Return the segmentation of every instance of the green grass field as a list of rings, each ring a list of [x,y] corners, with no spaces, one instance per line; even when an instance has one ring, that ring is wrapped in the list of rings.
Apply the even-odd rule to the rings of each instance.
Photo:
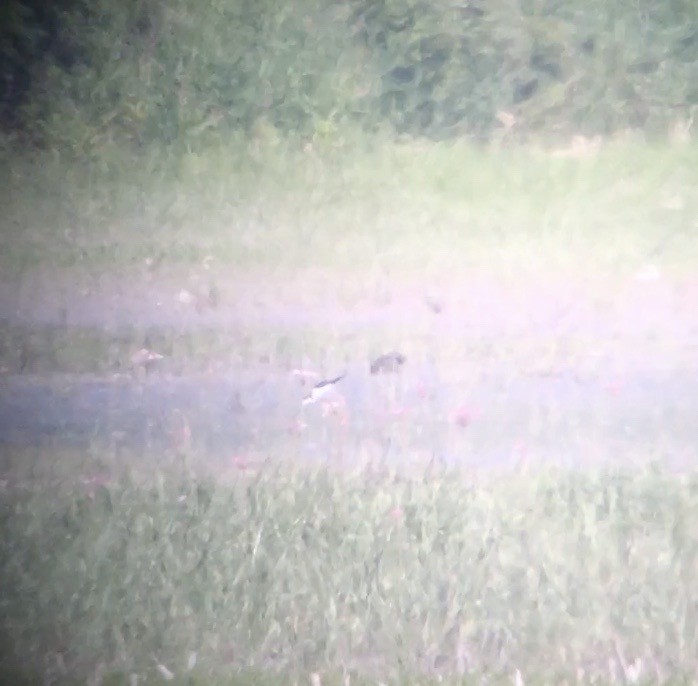
[[[698,483],[694,474],[660,470],[538,470],[482,474],[436,468],[397,475],[357,454],[347,470],[294,465],[277,440],[275,453],[249,471],[225,464],[212,474],[201,454],[135,455],[15,451],[3,447],[0,551],[2,664],[6,683],[105,684],[435,684],[692,683],[698,671]],[[213,257],[209,278],[248,308],[279,302],[289,308],[322,304],[328,292],[349,308],[379,303],[394,283],[458,290],[471,271],[487,272],[515,288],[520,279],[549,274],[585,281],[605,304],[619,283],[651,263],[669,280],[692,279],[698,262],[698,148],[617,140],[577,155],[565,150],[387,142],[346,137],[304,149],[264,139],[250,146],[232,142],[169,159],[129,159],[118,151],[96,171],[54,158],[17,158],[3,152],[0,191],[3,282],[19,284],[32,272],[61,284],[150,283],[155,290],[159,279],[182,280]],[[357,343],[332,330],[263,328],[184,334],[135,330],[118,342],[100,330],[42,330],[0,322],[0,364],[14,370],[18,348],[35,346],[36,373],[111,373],[135,343],[167,347],[176,373],[204,369],[209,357],[289,367],[304,355],[325,361],[378,347],[383,328]],[[585,361],[606,342],[581,338],[572,346],[540,337],[486,341],[469,349],[473,375],[482,362],[519,372],[564,357]],[[432,344],[406,325],[398,331],[409,354],[421,354]],[[647,340],[660,357],[674,359],[670,341]],[[440,341],[439,352],[463,354],[457,340]],[[653,446],[637,445],[638,457],[654,454]]]
[[[22,662],[51,683],[75,683],[98,676],[106,683],[127,683],[132,673],[143,683],[160,683],[171,675],[180,684],[345,683],[513,683],[517,673],[527,683],[690,683],[697,668],[696,591],[698,484],[694,476],[676,476],[657,470],[485,474],[429,470],[405,476],[365,465],[346,471],[266,465],[255,471],[207,475],[184,463],[155,469],[60,468],[3,484],[1,560],[5,649],[13,644]]]
[[[610,141],[598,149],[482,148],[463,143],[392,143],[380,138],[339,140],[329,149],[262,144],[254,147],[222,142],[217,147],[165,159],[153,156],[135,159],[115,150],[112,163],[88,168],[56,159],[6,159],[3,164],[3,268],[10,270],[35,265],[68,266],[111,270],[137,265],[150,258],[169,266],[197,264],[208,255],[234,269],[286,275],[303,270],[349,270],[367,275],[389,270],[393,276],[452,273],[475,267],[518,273],[541,268],[632,270],[649,260],[678,269],[690,270],[698,257],[694,217],[698,214],[698,150],[692,143],[684,146],[652,145],[630,140]]]

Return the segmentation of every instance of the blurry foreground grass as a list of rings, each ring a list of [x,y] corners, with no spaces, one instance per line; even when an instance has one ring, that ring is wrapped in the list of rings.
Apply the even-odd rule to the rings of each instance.
[[[548,471],[483,475],[431,470],[407,477],[365,466],[349,471],[271,465],[221,478],[183,464],[165,468],[76,473],[74,464],[60,479],[6,477],[3,483],[0,562],[4,669],[21,664],[26,674],[45,683],[78,683],[87,677],[112,684],[160,682],[211,684],[320,683],[324,684],[431,683],[513,683],[518,671],[524,683],[689,683],[698,668],[698,587],[698,479],[652,470],[638,472]]]

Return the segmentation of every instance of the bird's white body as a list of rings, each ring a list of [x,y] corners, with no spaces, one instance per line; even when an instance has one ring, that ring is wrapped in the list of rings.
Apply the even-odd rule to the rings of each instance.
[[[343,374],[333,379],[324,380],[315,385],[308,395],[302,401],[303,405],[314,403],[336,392],[336,384],[344,378],[345,374]]]

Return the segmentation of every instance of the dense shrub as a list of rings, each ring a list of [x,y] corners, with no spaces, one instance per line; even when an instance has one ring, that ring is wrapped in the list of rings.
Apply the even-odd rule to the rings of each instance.
[[[467,134],[487,139],[498,129],[513,128],[513,132],[608,133],[627,127],[660,128],[698,104],[698,5],[692,0],[674,0],[670,2],[607,0],[428,0],[297,0],[292,4],[273,0],[174,0],[164,3],[153,0],[65,0],[51,11],[26,0],[15,0],[8,6],[1,59],[6,69],[4,96],[6,113],[21,110],[23,123],[47,144],[81,154],[128,141],[136,147],[152,143],[193,145],[205,138],[233,132],[330,137],[345,122],[368,128],[389,125],[399,132],[445,137]]]

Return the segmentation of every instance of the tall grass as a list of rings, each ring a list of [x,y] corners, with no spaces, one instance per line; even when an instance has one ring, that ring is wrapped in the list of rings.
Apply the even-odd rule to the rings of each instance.
[[[306,268],[407,271],[435,274],[481,265],[509,267],[542,264],[578,268],[585,263],[610,269],[636,268],[649,260],[685,269],[696,262],[694,219],[698,210],[697,152],[695,146],[654,146],[633,142],[610,142],[582,157],[568,156],[567,151],[530,148],[483,148],[464,143],[395,143],[378,136],[339,136],[335,146],[264,143],[259,149],[233,140],[174,156],[148,155],[139,160],[116,152],[113,162],[100,169],[59,159],[10,157],[4,167],[2,236],[4,267],[8,270],[22,264],[88,266],[119,270],[155,258],[166,265],[199,263],[209,254],[220,262],[245,269],[272,269],[280,273]]]
[[[697,667],[696,592],[698,485],[694,476],[678,476],[655,470],[599,472],[541,471],[534,474],[481,475],[434,470],[406,475],[365,467],[347,471],[286,466],[212,478],[177,468],[47,483],[38,478],[4,483],[1,524],[2,630],[8,641],[5,665],[20,664],[50,680],[110,674],[137,674],[148,683],[169,671],[184,683],[228,683],[222,675],[266,675],[270,683],[306,683],[312,673],[324,683],[479,683],[485,680],[510,682],[518,672],[526,683],[677,683],[694,675]],[[245,676],[240,683],[260,683]]]

